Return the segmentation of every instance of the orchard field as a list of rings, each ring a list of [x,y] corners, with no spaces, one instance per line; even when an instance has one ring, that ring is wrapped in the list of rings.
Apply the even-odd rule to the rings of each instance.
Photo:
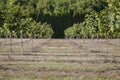
[[[120,80],[120,39],[107,39],[109,40],[101,39],[30,39],[8,38],[1,38],[0,41],[0,80]]]
[[[0,80],[120,80],[120,0],[0,0]]]

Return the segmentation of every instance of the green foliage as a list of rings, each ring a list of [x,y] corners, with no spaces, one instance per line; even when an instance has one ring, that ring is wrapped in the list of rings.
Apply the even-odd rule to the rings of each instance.
[[[119,37],[120,35],[120,0],[114,0],[112,1],[108,0],[109,5],[108,3],[109,7],[109,14],[112,14],[110,15],[111,21],[111,25],[110,23],[111,27],[111,30],[113,34],[113,37]]]
[[[40,24],[42,23],[37,23],[35,27],[34,26],[33,35],[34,33],[33,37],[34,36],[37,38],[48,38],[52,36],[53,32],[52,27],[51,29],[51,25],[49,25],[46,23]]]
[[[3,37],[7,37],[5,36],[6,34],[9,38],[12,34],[12,37],[17,37],[15,36],[20,37],[33,38],[31,37],[40,38],[47,38],[51,37],[52,33],[53,35],[53,29],[52,31],[51,25],[50,25],[46,23],[41,24],[39,21],[39,23],[35,22],[32,18],[28,18],[24,19],[20,19],[19,23],[17,24],[11,24],[13,25],[5,23],[3,27],[0,28],[2,38]],[[13,27],[13,29],[10,28]]]
[[[106,2],[103,0],[98,1],[100,0],[98,0],[96,3],[96,0],[90,1],[92,0],[85,0],[87,1],[79,0],[47,0],[41,1],[43,0],[38,0],[38,3],[36,5],[36,10],[35,8],[36,12],[34,13],[36,13],[34,18],[36,21],[47,22],[53,26],[54,34],[55,32],[54,37],[64,37],[64,30],[70,26],[71,26],[75,23],[79,23],[83,21],[84,21],[85,15],[91,11],[92,10],[100,11],[101,10],[105,8],[106,6]],[[99,10],[95,9],[96,6],[97,8],[98,6]],[[103,3],[105,4],[100,4],[100,5],[97,3]],[[103,8],[100,8],[101,7]]]
[[[43,36],[43,32],[46,35],[51,35],[52,33],[50,25],[51,25],[54,32],[53,38],[54,37],[62,37],[70,35],[71,36],[77,36],[81,37],[86,36],[95,38],[98,34],[99,35],[102,37],[109,36],[113,37],[117,37],[120,33],[120,0],[75,0],[0,0],[0,32],[3,32],[4,29],[11,33],[20,37],[21,33],[23,35],[23,37],[33,37],[33,35],[30,35],[32,29],[33,31],[35,28],[34,26],[38,26],[39,28],[39,24],[41,25],[47,24],[44,26],[50,24],[48,30],[50,30],[50,32],[48,31],[48,33],[45,33],[46,32],[46,26],[45,29],[45,31],[42,32],[37,28],[35,29],[40,31],[34,31],[37,33],[36,37],[43,38],[39,36]],[[26,30],[21,32],[21,28],[22,29]],[[73,25],[74,26],[70,28],[68,27],[71,26]],[[64,30],[68,28],[68,30],[64,31]],[[3,36],[3,34],[0,34],[0,36]],[[77,26],[78,27],[73,27],[75,26]],[[79,24],[74,24],[77,23]],[[64,33],[65,31],[65,35]]]
[[[65,36],[69,37],[72,36],[79,37],[77,36],[81,37],[86,36],[84,37],[96,38],[100,37],[101,38],[108,38],[115,37],[119,37],[120,33],[120,28],[119,19],[120,21],[119,17],[120,15],[116,13],[120,13],[119,12],[115,13],[114,11],[114,13],[112,12],[108,9],[105,10],[103,10],[99,13],[95,11],[91,11],[90,13],[86,15],[85,20],[81,23],[74,24],[73,26],[65,30]],[[71,33],[75,32],[74,33],[74,34]]]

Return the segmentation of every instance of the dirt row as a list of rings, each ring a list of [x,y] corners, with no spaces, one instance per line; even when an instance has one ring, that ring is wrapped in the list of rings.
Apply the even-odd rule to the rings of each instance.
[[[24,50],[19,52],[11,51],[10,53],[9,49],[5,49],[9,51],[3,52],[1,50],[0,54],[0,73],[6,73],[10,74],[11,73],[15,74],[28,73],[26,74],[32,73],[40,75],[48,74],[49,73],[55,75],[68,75],[79,76],[81,75],[86,76],[90,76],[95,77],[99,75],[106,76],[111,76],[120,78],[119,76],[120,74],[120,56],[119,51],[120,53],[120,47],[118,43],[116,46],[116,42],[113,41],[113,43],[109,42],[109,44],[105,43],[105,40],[101,41],[99,41],[99,45],[103,45],[99,47],[97,43],[97,40],[91,48],[92,44],[88,42],[92,42],[86,40],[85,44],[84,45],[83,40],[68,40],[56,39],[52,39],[50,40],[34,40],[31,42],[28,42],[30,41],[24,43],[22,48],[25,48],[31,51],[25,52],[24,51]],[[8,43],[7,42],[8,47],[0,46],[0,50],[4,49],[5,48],[9,48],[10,44]],[[77,68],[81,67],[82,65],[86,65],[82,67],[84,68],[85,66],[85,70],[77,70]],[[21,45],[21,43],[17,42],[19,43],[14,43],[13,46]],[[100,64],[102,67],[98,68],[95,67],[99,67],[99,65],[95,66],[96,64]],[[108,51],[104,51],[107,49],[106,46],[109,46]],[[106,48],[104,49],[98,49],[101,47]],[[91,67],[92,68],[91,70],[87,69],[87,68]],[[78,65],[76,66],[74,70],[74,64]],[[30,44],[31,43],[31,46],[25,46],[29,44]],[[47,63],[50,66],[48,67],[47,68]],[[62,67],[61,69],[60,65],[64,65]],[[93,68],[99,69],[101,70],[96,70]],[[29,65],[23,65],[26,64],[29,63]],[[31,65],[35,65],[33,66],[31,68]],[[106,54],[107,56],[107,61],[106,58]],[[55,68],[54,65],[57,65]],[[71,51],[75,51],[74,53]],[[106,65],[108,68],[106,69]],[[73,70],[69,70],[69,68],[71,69]],[[33,64],[37,63],[36,64],[36,65]],[[105,66],[103,66],[101,65],[105,65]],[[84,58],[86,59],[81,59]],[[13,63],[15,64],[10,64]],[[107,65],[109,64],[110,66]],[[103,68],[105,69],[100,69]],[[67,68],[66,66],[67,64]],[[77,50],[79,51],[76,51]],[[58,64],[55,64],[56,63]]]
[[[100,77],[100,75],[103,76],[107,76],[105,77],[110,76],[108,77],[112,76],[116,77],[117,79],[117,76],[119,80],[120,76],[118,75],[120,75],[120,71],[118,67],[118,69],[109,69],[111,70],[107,69],[109,70],[94,71],[87,71],[89,70],[85,71],[74,71],[62,70],[58,70],[46,69],[40,70],[42,69],[38,70],[40,69],[34,69],[32,70],[28,69],[14,68],[9,68],[1,66],[0,67],[0,72],[3,73],[1,72],[8,73],[16,74],[20,74],[23,73],[21,74],[28,73],[26,74],[32,73],[40,75],[50,74],[48,73],[55,75],[65,75],[78,76],[83,75],[89,77],[87,76],[94,77],[95,77],[99,75]]]

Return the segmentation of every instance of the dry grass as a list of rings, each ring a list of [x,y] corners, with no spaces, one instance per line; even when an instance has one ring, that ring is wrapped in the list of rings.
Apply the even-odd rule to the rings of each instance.
[[[106,43],[106,40],[89,39],[85,40],[85,44],[83,40],[71,40],[53,39],[49,40],[45,39],[31,39],[33,40],[27,39],[22,39],[24,40],[18,39],[12,39],[12,43],[10,43],[10,39],[0,39],[0,80],[118,80],[120,79],[119,74],[120,76],[120,43],[119,45],[120,40],[118,39],[114,39],[108,40],[108,43]],[[106,54],[107,52],[107,61],[105,60]]]

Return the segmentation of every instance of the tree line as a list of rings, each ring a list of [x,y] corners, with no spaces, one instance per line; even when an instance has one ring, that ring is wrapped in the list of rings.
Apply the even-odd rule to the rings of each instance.
[[[3,37],[14,37],[14,36],[21,37],[22,34],[22,37],[31,38],[29,37],[42,38],[47,38],[52,36],[54,38],[62,38],[66,36],[67,37],[82,37],[84,36],[96,38],[98,34],[98,37],[116,37],[120,35],[120,0],[0,0],[0,36]],[[12,36],[8,36],[11,34]]]

